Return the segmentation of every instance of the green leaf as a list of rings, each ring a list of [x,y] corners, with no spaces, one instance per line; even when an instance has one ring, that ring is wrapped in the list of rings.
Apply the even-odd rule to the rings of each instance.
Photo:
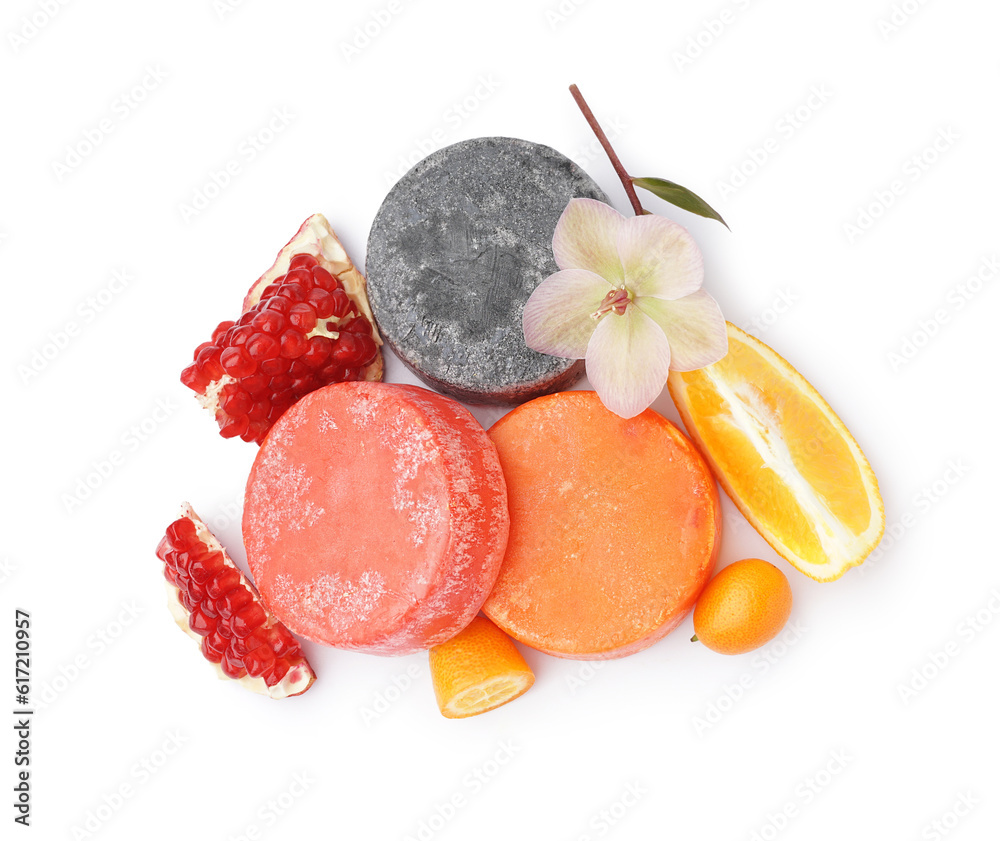
[[[651,177],[631,178],[634,186],[647,190],[662,199],[678,207],[703,217],[717,220],[729,229],[728,225],[718,212],[713,209],[709,204],[693,192],[682,186],[668,180]]]

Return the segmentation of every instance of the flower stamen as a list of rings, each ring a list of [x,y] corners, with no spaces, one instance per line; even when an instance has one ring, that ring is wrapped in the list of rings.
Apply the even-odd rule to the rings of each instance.
[[[591,318],[596,321],[609,313],[613,312],[618,315],[624,315],[625,311],[632,300],[632,296],[628,289],[622,288],[613,288],[605,297],[602,301],[597,311],[591,314]]]

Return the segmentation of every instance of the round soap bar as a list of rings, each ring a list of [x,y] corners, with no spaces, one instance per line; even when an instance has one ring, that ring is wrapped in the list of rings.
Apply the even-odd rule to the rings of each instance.
[[[366,265],[369,298],[381,335],[404,363],[428,384],[465,402],[513,404],[570,386],[583,375],[583,361],[549,356],[530,350],[523,341],[522,314],[526,300],[544,278],[558,270],[552,252],[552,237],[558,220],[571,197],[586,197],[608,202],[606,195],[576,164],[549,147],[511,138],[491,137],[467,140],[439,150],[415,165],[391,190],[379,210],[369,235]]]
[[[290,630],[318,643],[380,654],[403,654],[428,648],[451,638],[473,620],[494,583],[506,545],[509,524],[504,480],[494,447],[474,417],[456,401],[415,386],[367,382],[334,383],[308,395],[287,410],[268,433],[253,464],[246,489],[243,531],[250,570],[265,604]]]
[[[507,552],[496,584],[482,611],[513,638],[549,654],[576,659],[605,659],[625,656],[644,649],[671,631],[692,607],[714,568],[721,525],[719,500],[713,477],[693,445],[672,423],[650,409],[627,421],[606,409],[594,392],[576,391],[541,397],[508,413],[490,429],[507,481],[511,524]]]

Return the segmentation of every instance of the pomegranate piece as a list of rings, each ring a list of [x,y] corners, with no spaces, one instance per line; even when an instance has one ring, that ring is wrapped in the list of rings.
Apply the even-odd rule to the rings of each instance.
[[[181,373],[181,382],[196,392],[199,402],[214,414],[222,436],[261,443],[274,422],[295,400],[329,383],[360,380],[380,381],[383,373],[382,346],[367,299],[365,280],[322,215],[316,213],[305,221],[294,237],[281,249],[273,265],[254,283],[244,300],[242,314],[237,321],[222,321],[210,338],[195,349],[192,363]]]
[[[313,684],[315,675],[293,634],[264,607],[255,587],[234,564],[223,547],[189,505],[183,503],[180,518],[170,524],[155,553],[163,561],[168,593],[168,606],[178,626],[199,644],[203,654],[215,667],[220,678],[236,680],[247,689],[278,699],[303,693]]]

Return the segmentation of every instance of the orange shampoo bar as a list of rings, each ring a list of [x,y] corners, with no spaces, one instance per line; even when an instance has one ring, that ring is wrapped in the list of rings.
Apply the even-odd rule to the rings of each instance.
[[[444,642],[472,622],[493,585],[505,550],[509,524],[504,480],[494,446],[473,416],[459,402],[418,387],[371,382],[349,382],[327,386],[306,396],[286,411],[266,436],[252,468],[246,490],[243,529],[250,569],[264,602],[292,631],[318,643],[379,654],[407,654]]]
[[[720,505],[715,483],[700,454],[677,427],[651,409],[628,421],[607,410],[594,392],[578,391],[546,395],[520,406],[496,422],[488,432],[498,451],[508,486],[510,533],[506,555],[495,587],[483,607],[484,613],[513,638],[549,654],[574,659],[609,659],[636,653],[657,641],[680,623],[709,579],[716,560],[721,526]]]

